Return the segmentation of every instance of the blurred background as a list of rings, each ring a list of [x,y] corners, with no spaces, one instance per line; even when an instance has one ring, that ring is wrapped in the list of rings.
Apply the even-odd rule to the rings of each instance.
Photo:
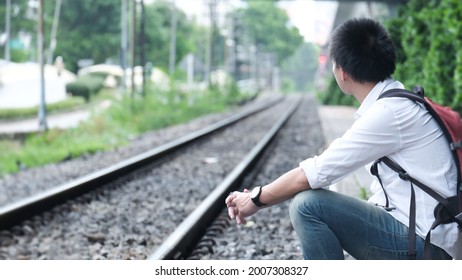
[[[356,102],[341,94],[333,79],[327,50],[332,30],[347,19],[354,17],[370,17],[383,22],[390,31],[398,50],[398,64],[395,76],[409,87],[421,83],[429,96],[460,111],[462,94],[462,5],[460,0],[318,1],[310,0],[140,0],[0,0],[0,173],[16,172],[23,166],[34,166],[111,148],[124,144],[143,132],[186,121],[201,115],[222,111],[265,94],[315,94],[321,104],[357,106]],[[61,116],[65,112],[86,112],[73,115],[77,119],[62,127],[54,127],[49,120],[54,116]],[[27,120],[33,126],[25,130],[19,128]],[[11,131],[1,131],[8,123]]]

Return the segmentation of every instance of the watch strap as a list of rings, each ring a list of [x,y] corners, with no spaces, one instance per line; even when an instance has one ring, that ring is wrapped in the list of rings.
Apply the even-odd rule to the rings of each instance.
[[[251,198],[252,202],[258,207],[262,207],[268,205],[266,204],[265,204],[260,201],[260,197],[262,192],[262,187],[260,186],[255,187],[258,188],[259,188],[258,194],[255,196]]]

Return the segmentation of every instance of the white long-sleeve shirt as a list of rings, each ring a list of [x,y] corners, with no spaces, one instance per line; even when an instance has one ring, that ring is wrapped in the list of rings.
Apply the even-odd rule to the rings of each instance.
[[[385,98],[377,100],[378,96],[386,90],[396,88],[404,88],[400,82],[389,79],[377,84],[366,97],[355,114],[356,121],[352,126],[342,137],[335,140],[321,155],[302,161],[300,165],[304,171],[312,189],[328,187],[364,165],[368,171],[374,161],[384,156],[388,156],[400,165],[412,176],[433,189],[444,197],[456,195],[456,168],[453,162],[447,142],[440,128],[423,106],[405,98]],[[378,170],[389,199],[389,206],[397,209],[388,213],[405,225],[409,225],[410,183],[399,178],[398,174],[380,162]],[[431,232],[431,243],[442,248],[455,259],[462,259],[462,235],[455,223],[439,226]],[[438,202],[414,185],[416,196],[416,233],[425,238],[434,220],[433,211]],[[385,205],[385,196],[379,182],[375,178],[370,187],[373,194],[369,202],[379,205]]]

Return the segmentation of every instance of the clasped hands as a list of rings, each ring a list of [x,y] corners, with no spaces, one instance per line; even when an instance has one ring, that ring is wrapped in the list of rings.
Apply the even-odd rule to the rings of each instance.
[[[245,218],[250,216],[258,212],[259,208],[252,201],[250,197],[250,192],[248,189],[244,189],[244,191],[242,192],[235,191],[230,193],[225,200],[228,210],[228,214],[231,220],[236,220],[237,224],[246,224]]]

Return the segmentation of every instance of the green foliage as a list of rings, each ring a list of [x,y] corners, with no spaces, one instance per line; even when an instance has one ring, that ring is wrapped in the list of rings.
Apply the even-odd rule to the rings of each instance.
[[[303,42],[303,38],[296,27],[289,27],[288,24],[289,19],[287,15],[283,10],[279,8],[271,1],[249,1],[247,8],[238,12],[242,14],[242,20],[249,34],[256,46],[264,51],[277,53],[278,63],[279,64],[294,53]]]
[[[283,78],[282,81],[281,87],[281,91],[284,93],[292,93],[297,91],[296,87],[295,82],[293,79]]]
[[[27,1],[17,1],[11,0],[11,22],[10,26],[11,34],[16,34],[22,30],[28,30],[32,29],[35,25],[35,21],[29,15],[28,17],[28,12]],[[0,1],[0,19],[6,19],[6,1]],[[4,26],[5,20],[0,20],[0,30],[5,30]],[[11,36],[14,37],[16,36]]]
[[[84,98],[88,102],[92,96],[96,95],[103,87],[104,77],[100,75],[84,75],[80,76],[73,82],[66,84],[66,91],[74,96],[78,96]]]
[[[366,188],[365,187],[361,187],[360,186],[359,191],[358,197],[363,200],[367,201],[368,200],[370,196]]]
[[[35,106],[31,108],[11,109],[0,109],[0,120],[17,119],[28,117],[32,117],[37,116],[38,112],[38,106]],[[46,105],[46,109],[47,113],[51,113],[78,107],[84,105],[85,102],[83,98],[77,97],[71,97],[59,102],[54,103]]]
[[[112,106],[102,116],[104,125],[124,130],[124,132],[119,134],[138,135],[146,131],[158,129],[167,126],[180,123],[203,114],[212,112],[223,109],[225,104],[225,98],[213,92],[209,91],[200,96],[195,96],[194,105],[191,106],[189,100],[184,96],[178,95],[173,92],[159,92],[156,94],[149,94],[143,98],[136,96],[133,98],[126,96],[122,101]],[[176,96],[170,100],[169,96]]]
[[[26,62],[28,59],[28,53],[26,50],[18,49],[11,49],[10,52],[11,57],[11,61],[20,63],[22,62]]]
[[[150,5],[146,5],[146,38],[147,60],[153,62],[154,66],[164,70],[168,73],[169,67],[169,54],[171,30],[172,6],[170,2],[163,0],[159,0]],[[195,36],[201,37],[201,34],[195,32],[194,24],[188,20],[185,13],[176,7],[173,8],[176,9],[177,24],[176,37],[176,63],[180,61],[186,54],[193,51],[194,47],[193,41]],[[204,42],[202,39],[202,45]]]
[[[121,7],[120,1],[106,0],[95,1],[91,0],[64,0],[58,33],[58,44],[54,53],[63,57],[67,68],[74,72],[78,70],[77,62],[81,59],[91,59],[95,64],[104,63],[108,60],[115,61],[119,60],[121,30],[120,32]],[[161,0],[145,6],[146,32],[145,46],[146,52],[146,60],[152,62],[155,66],[164,70],[168,70],[171,27],[172,4],[167,1]],[[181,10],[175,7],[177,17],[176,62],[180,61],[185,55],[193,50],[192,38],[194,33],[193,25]],[[140,57],[141,43],[138,37],[135,61],[135,65],[141,65]],[[137,26],[137,32],[140,32],[138,21]],[[140,13],[136,19],[140,21]]]
[[[109,57],[117,61],[120,45],[120,2],[111,0],[100,0],[96,1],[88,0],[81,0],[77,1],[69,0],[65,0],[62,4],[60,22],[57,38],[58,42],[56,49],[54,53],[63,57],[67,68],[76,73],[78,69],[77,62],[81,59],[92,59],[95,64],[104,63]]]
[[[21,31],[28,30],[33,30],[35,26],[36,21],[31,18],[28,14],[27,1],[11,1],[10,20],[10,57],[11,61],[16,62],[25,62],[30,54],[29,51],[25,49],[21,46],[16,46],[11,42],[15,41],[18,42],[19,36]],[[6,23],[4,19],[6,19],[6,1],[0,1],[0,33],[3,33],[6,29]],[[5,50],[5,46],[0,46],[0,52],[2,55],[2,59]]]
[[[407,5],[400,9],[398,17],[394,18],[387,22],[388,29],[398,48],[398,65],[394,76],[409,88],[418,84],[425,88],[426,95],[435,101],[453,108],[462,113],[462,1],[458,0],[421,1],[417,0],[410,0]]]
[[[282,75],[284,79],[283,82],[283,89],[287,91],[290,87],[294,89],[291,91],[306,91],[308,87],[312,86],[314,83],[314,81],[318,67],[318,62],[319,48],[315,45],[311,43],[303,43],[291,57],[285,60],[282,64]],[[289,81],[287,80],[292,80],[293,84]]]

